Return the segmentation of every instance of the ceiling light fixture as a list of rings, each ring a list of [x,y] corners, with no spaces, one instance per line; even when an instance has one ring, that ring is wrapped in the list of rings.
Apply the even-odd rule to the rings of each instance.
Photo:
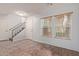
[[[16,11],[16,14],[20,16],[29,16],[23,11]]]
[[[49,8],[50,7],[53,7],[54,4],[52,3],[48,3]]]

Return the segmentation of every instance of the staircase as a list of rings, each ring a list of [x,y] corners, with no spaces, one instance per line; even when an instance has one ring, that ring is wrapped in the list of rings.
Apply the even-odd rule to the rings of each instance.
[[[12,41],[14,40],[12,39],[25,29],[25,21],[24,23],[20,23],[16,25],[10,29],[9,30],[11,33],[11,38],[10,36],[9,40]]]

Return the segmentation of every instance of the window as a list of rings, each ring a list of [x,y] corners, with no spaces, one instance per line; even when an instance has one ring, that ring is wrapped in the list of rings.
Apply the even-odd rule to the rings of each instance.
[[[57,38],[70,39],[70,35],[71,25],[71,14],[74,12],[70,12],[66,13],[57,15],[55,15],[55,19],[51,19],[54,17],[52,16],[45,17],[41,19],[42,23],[41,21],[42,29],[42,35],[48,37],[52,37],[53,36],[53,37]],[[52,27],[51,25],[55,25],[55,26],[53,29]],[[56,30],[53,32],[52,33],[53,30],[54,29]],[[52,20],[56,20],[54,21],[52,23]],[[53,34],[53,35],[52,35],[52,34]]]
[[[55,27],[56,29],[56,38],[63,38],[70,39],[70,35],[71,25],[71,19],[70,18],[71,12],[69,13],[62,14],[55,16],[56,18],[56,23],[55,21],[56,25]]]
[[[42,24],[42,32],[43,36],[51,37],[52,35],[51,23],[52,17],[46,17],[41,19],[42,21],[41,26]]]

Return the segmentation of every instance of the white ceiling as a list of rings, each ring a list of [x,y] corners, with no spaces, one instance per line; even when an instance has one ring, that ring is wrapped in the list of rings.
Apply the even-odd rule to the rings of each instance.
[[[15,11],[23,11],[30,14],[38,14],[43,10],[47,9],[48,7],[49,6],[45,3],[17,3],[19,4],[15,3],[0,3],[0,16],[4,16],[11,13]]]
[[[38,15],[49,9],[50,9],[54,10],[52,9],[57,8],[64,5],[69,5],[67,4],[66,4],[62,3],[64,4],[60,3],[53,3],[53,7],[51,7],[53,8],[49,7],[48,3],[0,3],[0,16],[5,16],[16,11],[23,11],[30,15],[35,15],[33,14]],[[72,4],[71,3],[71,5],[72,5]]]

